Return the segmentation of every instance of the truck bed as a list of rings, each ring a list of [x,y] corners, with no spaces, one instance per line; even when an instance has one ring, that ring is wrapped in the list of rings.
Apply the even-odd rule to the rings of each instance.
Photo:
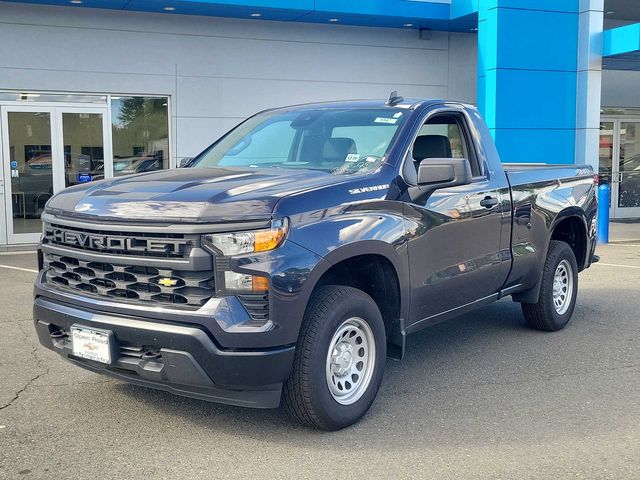
[[[586,165],[569,165],[503,164],[511,190],[512,225],[511,238],[511,250],[513,261],[507,285],[531,284],[538,272],[546,257],[549,236],[558,222],[562,221],[564,215],[576,215],[584,220],[585,235],[589,228],[588,218],[594,218],[597,207],[593,167]],[[581,269],[589,266],[592,251],[586,258],[577,260]]]
[[[564,179],[570,179],[573,181],[588,177],[592,183],[594,175],[593,167],[588,165],[568,164],[551,165],[539,164],[529,164],[507,163],[502,165],[512,187],[548,181],[561,181]]]

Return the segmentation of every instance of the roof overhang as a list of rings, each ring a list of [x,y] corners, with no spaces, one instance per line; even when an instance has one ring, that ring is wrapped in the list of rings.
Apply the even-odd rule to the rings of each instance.
[[[603,68],[617,70],[629,70],[640,71],[640,23],[636,23],[603,31],[603,58]]]
[[[299,22],[326,23],[382,27],[424,29],[451,31],[473,31],[477,25],[477,0],[359,0],[355,1],[335,0],[8,0],[21,3],[45,4],[78,8],[114,9],[132,11],[242,18],[257,20],[295,21]]]

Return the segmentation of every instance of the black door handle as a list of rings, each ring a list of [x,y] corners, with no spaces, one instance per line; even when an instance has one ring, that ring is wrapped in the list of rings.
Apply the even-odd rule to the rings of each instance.
[[[494,197],[487,196],[482,200],[480,201],[480,205],[485,208],[489,209],[493,207],[498,204],[498,199]]]

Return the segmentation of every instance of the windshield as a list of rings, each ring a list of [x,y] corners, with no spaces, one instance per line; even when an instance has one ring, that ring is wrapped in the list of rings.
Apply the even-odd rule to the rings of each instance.
[[[270,111],[253,117],[237,127],[194,159],[192,166],[196,168],[208,167],[299,168],[321,170],[337,174],[344,174],[375,170],[382,162],[399,128],[408,114],[404,110],[391,108],[377,109],[310,109],[291,111]]]

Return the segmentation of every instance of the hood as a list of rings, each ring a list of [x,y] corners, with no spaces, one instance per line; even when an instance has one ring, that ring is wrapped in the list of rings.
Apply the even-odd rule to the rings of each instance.
[[[186,222],[190,223],[247,221],[268,219],[279,199],[287,195],[308,189],[336,183],[336,176],[329,173],[311,170],[226,168],[192,168],[167,170],[127,176],[74,186],[65,190],[51,198],[45,210],[55,215],[105,220],[157,222]]]

